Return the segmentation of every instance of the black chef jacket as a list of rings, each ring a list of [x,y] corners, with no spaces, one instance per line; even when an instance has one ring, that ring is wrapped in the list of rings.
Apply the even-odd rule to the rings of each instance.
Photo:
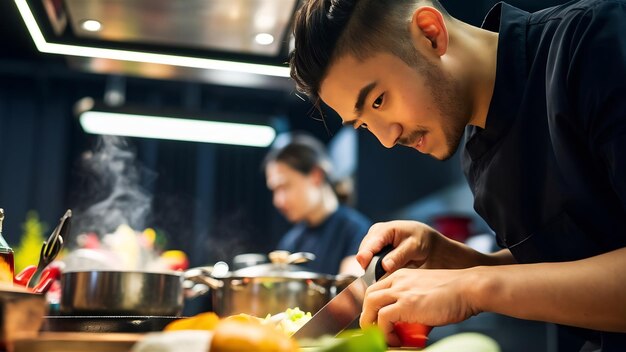
[[[498,244],[509,249],[519,263],[570,261],[597,255],[626,246],[626,0],[582,0],[547,9],[531,14],[504,3],[497,4],[486,17],[482,28],[499,33],[495,89],[489,109],[485,128],[468,127],[462,160],[463,168],[475,198],[474,207],[496,233]],[[626,335],[601,333],[603,351],[626,350]]]

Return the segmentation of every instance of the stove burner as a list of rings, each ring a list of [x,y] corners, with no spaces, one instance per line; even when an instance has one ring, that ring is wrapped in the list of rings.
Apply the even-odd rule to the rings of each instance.
[[[182,317],[162,316],[45,316],[41,331],[58,332],[81,332],[104,333],[142,333],[160,331],[169,323]]]

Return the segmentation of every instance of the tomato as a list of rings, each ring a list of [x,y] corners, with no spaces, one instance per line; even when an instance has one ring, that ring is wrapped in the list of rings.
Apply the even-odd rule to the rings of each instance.
[[[403,346],[408,347],[425,347],[428,336],[433,327],[418,323],[396,322],[394,325],[394,330],[400,339]]]

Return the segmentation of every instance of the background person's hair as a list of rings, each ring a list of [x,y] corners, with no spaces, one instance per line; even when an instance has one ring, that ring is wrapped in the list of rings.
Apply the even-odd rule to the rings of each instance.
[[[330,185],[341,203],[349,203],[352,195],[351,178],[337,180],[334,175],[332,162],[325,146],[322,142],[307,134],[299,132],[282,135],[278,137],[262,162],[262,167],[264,171],[270,162],[280,162],[305,175],[309,174],[318,168],[323,172],[324,176],[325,182]]]
[[[311,0],[305,2],[296,14],[293,30],[295,38],[295,49],[289,54],[290,74],[296,84],[297,90],[307,95],[317,109],[321,112],[319,93],[321,82],[325,75],[329,65],[338,58],[346,54],[350,54],[361,60],[365,59],[376,53],[389,52],[411,65],[419,68],[421,59],[412,44],[408,28],[413,11],[419,5],[424,4],[431,5],[439,10],[444,16],[449,17],[448,13],[437,0]]]

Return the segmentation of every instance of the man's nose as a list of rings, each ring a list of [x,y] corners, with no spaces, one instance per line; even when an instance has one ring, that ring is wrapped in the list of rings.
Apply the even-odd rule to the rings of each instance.
[[[273,197],[273,203],[276,208],[280,208],[284,205],[284,201],[285,197],[280,193],[275,193]]]
[[[402,127],[396,123],[390,124],[373,124],[368,124],[368,128],[376,137],[383,146],[387,148],[391,148],[395,146],[398,140],[402,133]]]

